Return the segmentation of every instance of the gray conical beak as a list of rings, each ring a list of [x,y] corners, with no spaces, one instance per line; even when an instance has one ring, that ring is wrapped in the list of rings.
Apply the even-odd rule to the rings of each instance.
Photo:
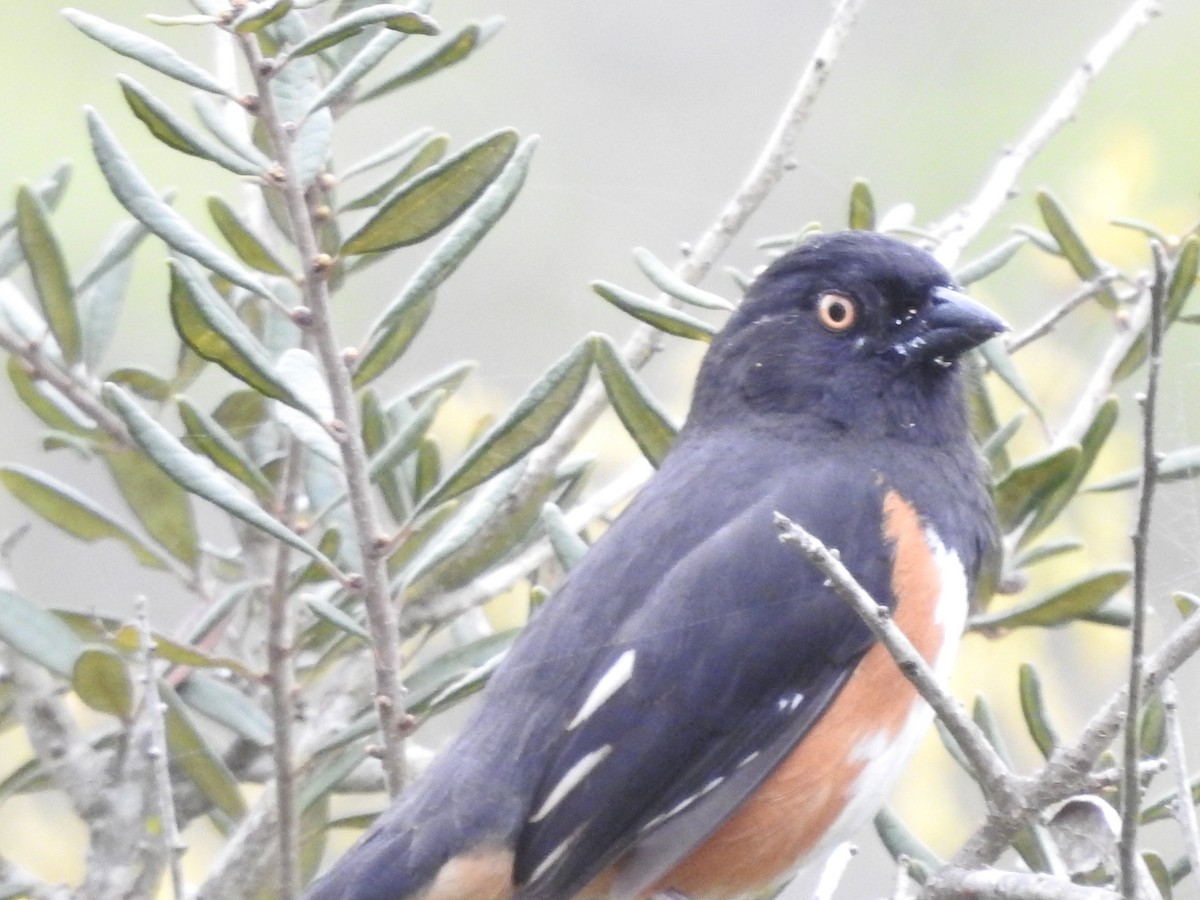
[[[908,358],[926,361],[939,360],[948,363],[967,351],[1008,330],[1008,325],[995,314],[960,291],[947,287],[939,287],[931,290],[928,304],[905,328],[906,335],[898,349]]]

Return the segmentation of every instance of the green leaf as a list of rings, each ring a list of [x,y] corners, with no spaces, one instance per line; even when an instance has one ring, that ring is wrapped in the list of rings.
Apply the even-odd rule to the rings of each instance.
[[[1004,241],[997,247],[963,266],[954,273],[954,279],[960,286],[965,287],[996,272],[1010,261],[1020,249],[1028,243],[1028,238],[1023,235],[1018,235]]]
[[[219,231],[240,259],[248,265],[264,273],[281,276],[290,277],[289,269],[258,237],[223,199],[215,195],[210,195],[207,201],[208,210]]]
[[[278,114],[283,121],[297,123],[298,129],[292,138],[291,157],[297,173],[296,178],[307,189],[326,166],[331,151],[333,122],[331,113],[326,109],[312,109],[313,100],[319,95],[321,87],[321,75],[316,58],[304,57],[290,62],[287,66],[275,72],[270,83]]]
[[[99,366],[117,330],[118,322],[131,279],[133,267],[132,256],[127,257],[104,269],[100,275],[85,288],[76,288],[82,309],[81,324],[84,364],[88,370],[93,371]],[[140,233],[139,237],[149,233],[138,223],[134,223]]]
[[[1078,461],[1071,473],[1038,508],[1033,518],[1023,532],[1018,547],[1024,546],[1053,522],[1077,494],[1082,483],[1091,470],[1097,456],[1112,432],[1119,416],[1119,403],[1116,397],[1110,396],[1101,406],[1081,439],[1080,446],[1081,450]]]
[[[193,569],[200,563],[200,543],[191,506],[184,490],[150,459],[133,448],[106,447],[101,449],[101,454],[125,503],[149,534],[174,557]]]
[[[876,221],[876,206],[868,182],[862,179],[858,179],[853,183],[850,198],[848,221],[848,227],[852,230],[874,230]]]
[[[436,22],[422,13],[392,4],[374,4],[335,19],[286,53],[288,58],[300,57],[324,50],[360,33],[368,26],[382,24],[385,28],[406,34],[436,35],[439,30]]]
[[[247,4],[241,13],[235,18],[231,24],[232,29],[237,33],[252,33],[257,32],[288,14],[293,8],[293,0],[264,0],[264,2],[252,3]]]
[[[1183,307],[1195,285],[1200,263],[1200,240],[1193,235],[1183,244],[1176,257],[1170,276],[1164,301],[1164,319],[1168,326],[1179,319]],[[1137,370],[1145,360],[1149,351],[1148,323],[1114,371],[1113,378],[1114,383],[1124,379]]]
[[[989,368],[1025,403],[1039,420],[1043,418],[1042,411],[1032,391],[1018,368],[1013,363],[1002,340],[992,339],[979,346],[978,351],[987,363]]]
[[[918,883],[923,883],[929,874],[941,868],[942,862],[904,823],[889,806],[885,806],[876,814],[874,825],[882,843],[895,860],[903,858],[908,859],[908,871]]]
[[[171,384],[154,373],[142,368],[131,366],[117,369],[110,372],[106,375],[104,380],[118,384],[146,399],[161,403],[166,401],[171,393]]]
[[[387,369],[404,351],[427,316],[432,303],[432,293],[458,266],[509,207],[522,186],[537,140],[535,136],[523,140],[503,171],[468,211],[458,219],[437,249],[419,266],[399,295],[384,311],[372,328],[354,373],[354,387],[363,387]]]
[[[1009,630],[1021,627],[1055,627],[1069,623],[1097,610],[1126,585],[1132,576],[1128,567],[1118,567],[1096,573],[1049,592],[1031,601],[1013,608],[975,617],[971,620],[970,627],[975,630]]]
[[[661,291],[684,303],[702,308],[732,312],[736,307],[733,303],[720,296],[703,290],[683,280],[669,267],[647,250],[635,247],[633,254],[636,262],[650,281]]]
[[[393,161],[428,143],[435,133],[433,129],[427,126],[418,129],[385,148],[346,167],[340,174],[340,180],[344,182],[355,176]]]
[[[407,390],[404,397],[410,404],[419,406],[427,397],[436,392],[442,391],[448,396],[455,393],[466,379],[478,366],[477,362],[470,360],[463,360],[454,363],[428,376]]]
[[[366,92],[361,98],[363,102],[382,96],[398,88],[415,82],[461,61],[483,45],[499,30],[504,20],[500,17],[493,17],[481,23],[471,23],[427,54],[414,61],[380,85]]]
[[[145,124],[153,136],[168,146],[183,153],[213,162],[234,173],[249,177],[259,177],[264,174],[264,170],[218,143],[213,141],[180,118],[168,107],[132,78],[119,74],[117,78],[126,101],[137,118]]]
[[[424,403],[413,413],[412,418],[394,433],[372,456],[369,468],[369,475],[372,481],[377,481],[383,474],[392,470],[411,453],[415,452],[441,406],[448,395],[443,391],[436,391],[425,399]]]
[[[659,466],[673,442],[677,429],[621,356],[619,351],[606,336],[596,335],[591,338],[591,349],[606,391],[614,410],[647,459],[655,466]]]
[[[998,516],[1002,529],[1007,533],[1015,528],[1050,499],[1054,492],[1070,478],[1081,458],[1082,451],[1079,445],[1071,445],[1051,451],[1027,461],[1009,471],[994,488],[994,497]]]
[[[93,433],[96,424],[89,418],[84,417],[64,395],[45,381],[35,380],[26,369],[24,363],[18,356],[10,355],[6,362],[6,369],[17,396],[38,418],[54,429],[78,436]]]
[[[17,465],[0,466],[0,481],[12,495],[51,524],[81,540],[89,542],[105,539],[113,539],[125,545],[142,565],[163,570],[168,567],[163,558],[127,527],[121,524],[91,500],[68,486],[42,473]]]
[[[1017,557],[1016,565],[1017,569],[1027,568],[1069,552],[1073,552],[1080,549],[1085,545],[1077,539],[1069,538],[1059,541],[1051,542],[1039,545],[1024,552]]]
[[[230,393],[217,405],[211,417],[219,424],[236,440],[247,440],[256,428],[260,426],[267,418],[266,399],[260,394],[250,389],[241,389]]]
[[[504,129],[484,138],[438,165],[425,170],[380,206],[374,215],[344,243],[342,254],[357,254],[378,252],[419,242],[445,228],[479,198],[512,158],[519,140],[515,131]]]
[[[0,639],[14,650],[61,677],[70,678],[77,658],[84,646],[82,641],[56,616],[30,602],[14,591],[0,588]]]
[[[560,360],[498,421],[467,451],[457,465],[421,503],[423,509],[448,500],[472,488],[512,465],[548,438],[576,402],[586,382],[592,363],[591,342],[585,339]]]
[[[56,209],[64,194],[69,183],[71,172],[70,163],[64,161],[57,164],[45,178],[34,186],[33,191],[46,210],[52,211]],[[15,211],[0,219],[0,238],[6,238],[11,236],[15,229],[17,216]]]
[[[105,385],[102,394],[105,401],[125,422],[137,444],[175,481],[188,491],[207,500],[227,512],[316,560],[331,572],[337,572],[336,566],[315,548],[240,493],[208,459],[192,453],[150,417],[122,390],[112,385]]]
[[[1200,475],[1200,445],[1178,450],[1165,454],[1159,463],[1156,474],[1156,482],[1163,483],[1190,479]],[[1108,492],[1132,488],[1140,485],[1142,476],[1141,466],[1086,488],[1090,492]]]
[[[315,597],[308,596],[304,600],[305,604],[319,618],[341,631],[359,638],[369,646],[371,642],[370,632],[351,616],[333,604]]]
[[[203,669],[227,669],[249,680],[258,679],[258,674],[241,662],[228,657],[214,657],[195,647],[176,641],[154,631],[154,655],[158,658],[180,666]],[[111,636],[111,644],[116,648],[127,653],[137,653],[141,648],[142,634],[136,626],[129,624],[122,625],[118,620],[101,617],[91,614],[64,613],[59,615],[77,630],[87,625],[94,629],[94,641],[106,640]]]
[[[1024,662],[1019,669],[1019,694],[1021,707],[1030,736],[1044,757],[1048,759],[1061,742],[1048,717],[1040,677],[1034,667]]]
[[[440,655],[405,678],[409,711],[414,715],[427,716],[443,710],[482,688],[518,636],[520,629],[511,629],[485,637]]]
[[[1008,443],[1020,428],[1027,416],[1023,410],[1019,410],[1010,420],[987,437],[980,447],[980,451],[993,466],[997,466],[1000,460],[1005,456]]]
[[[651,325],[664,333],[693,340],[710,342],[716,330],[697,318],[604,281],[593,281],[590,286],[598,295],[618,308],[639,320]]]
[[[82,356],[82,341],[74,294],[61,248],[49,224],[47,212],[30,187],[22,186],[18,191],[16,204],[17,230],[22,251],[30,270],[35,290],[45,318],[65,360],[70,364],[78,363]]]
[[[373,207],[392,195],[397,186],[406,183],[438,162],[444,155],[450,141],[446,134],[431,134],[428,139],[419,145],[412,154],[410,159],[394,173],[381,183],[342,207],[343,211],[352,211]]]
[[[208,675],[192,672],[178,688],[178,695],[188,706],[205,717],[228,728],[246,740],[263,747],[270,746],[274,741],[273,728],[270,717],[244,694],[228,683]]]
[[[1071,221],[1054,196],[1043,189],[1037,192],[1036,201],[1047,228],[1071,267],[1082,280],[1091,281],[1101,276],[1103,271],[1081,238]],[[1104,285],[1095,294],[1096,298],[1106,309],[1115,310],[1119,303],[1110,285]]]
[[[1200,597],[1185,591],[1175,591],[1172,595],[1172,600],[1182,618],[1186,619],[1194,613],[1200,608]]]
[[[231,257],[220,250],[161,199],[132,163],[94,109],[88,108],[86,112],[93,149],[102,173],[114,195],[124,208],[172,248],[202,264],[217,274],[255,294],[268,297],[273,295],[256,276]]]
[[[134,689],[133,682],[125,662],[121,655],[106,646],[90,646],[84,648],[76,658],[71,677],[72,688],[82,702],[94,710],[128,720],[133,712],[134,702]]]
[[[1143,709],[1139,729],[1139,745],[1143,757],[1156,758],[1163,756],[1166,748],[1167,736],[1167,713],[1160,692],[1154,691]]]
[[[185,59],[168,46],[131,30],[78,10],[67,8],[61,12],[68,21],[88,36],[118,53],[136,60],[176,80],[204,91],[236,99],[236,95],[208,72]]]
[[[1174,885],[1172,874],[1159,854],[1149,850],[1141,851],[1141,857],[1147,869],[1162,900],[1173,900],[1174,895],[1173,891]]]
[[[229,125],[226,115],[228,104],[206,95],[194,95],[193,104],[196,112],[201,121],[213,136],[225,147],[260,171],[266,171],[272,168],[273,160],[243,135]]]
[[[176,330],[187,345],[201,357],[215,363],[265,396],[280,400],[316,418],[319,416],[305,398],[298,396],[279,375],[266,350],[223,300],[181,260],[171,260],[170,311]]]
[[[274,495],[273,487],[258,467],[246,454],[242,448],[220,424],[185,398],[177,398],[178,411],[187,436],[185,442],[212,460],[216,465],[251,489],[264,505],[272,502]]]
[[[588,550],[588,545],[569,525],[565,516],[559,506],[553,503],[545,503],[542,509],[541,522],[557,559],[565,571],[569,571],[581,560]]]
[[[169,685],[159,681],[159,697],[165,705],[164,719],[167,742],[172,763],[185,773],[208,800],[229,818],[236,821],[246,814],[246,806],[235,777],[217,751],[210,746],[192,722],[181,699]]]

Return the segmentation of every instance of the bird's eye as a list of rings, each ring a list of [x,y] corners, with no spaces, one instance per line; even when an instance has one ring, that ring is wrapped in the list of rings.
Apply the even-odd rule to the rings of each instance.
[[[845,332],[854,326],[857,318],[857,309],[853,300],[845,295],[834,292],[828,292],[821,295],[817,305],[817,314],[822,325],[831,332]]]

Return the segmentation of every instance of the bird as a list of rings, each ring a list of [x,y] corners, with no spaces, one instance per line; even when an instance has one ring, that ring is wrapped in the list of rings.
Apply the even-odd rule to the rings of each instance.
[[[778,540],[774,514],[783,514],[827,544],[941,676],[948,674],[969,610],[983,604],[996,584],[1000,542],[985,463],[971,435],[964,354],[1008,328],[1000,317],[967,296],[929,252],[897,238],[863,230],[813,235],[765,267],[711,343],[698,371],[686,420],[654,475],[534,615],[494,674],[461,732],[308,893],[308,900],[563,900],[574,898],[725,900],[753,897],[818,864],[875,815],[933,717],[890,656],[817,568]]]

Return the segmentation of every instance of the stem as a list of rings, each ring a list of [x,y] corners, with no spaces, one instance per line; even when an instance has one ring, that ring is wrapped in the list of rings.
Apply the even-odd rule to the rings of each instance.
[[[1083,61],[1022,138],[1013,146],[1006,148],[974,199],[966,206],[947,217],[932,229],[938,239],[937,256],[944,265],[950,266],[1007,202],[1016,195],[1015,185],[1022,172],[1059,130],[1073,119],[1091,83],[1140,28],[1161,12],[1160,0],[1134,0],[1125,12],[1088,52]]]
[[[1122,895],[1129,900],[1134,900],[1137,893],[1137,832],[1140,806],[1141,786],[1138,769],[1140,753],[1138,726],[1141,712],[1147,599],[1146,592],[1151,515],[1158,463],[1155,448],[1156,403],[1162,358],[1164,306],[1168,280],[1168,269],[1164,250],[1158,242],[1151,242],[1155,273],[1151,291],[1148,367],[1146,391],[1139,399],[1143,415],[1142,452],[1142,477],[1135,530],[1132,536],[1133,550],[1133,611],[1127,707],[1125,718],[1123,801],[1120,849]]]
[[[1187,765],[1184,736],[1179,718],[1178,693],[1174,678],[1167,678],[1164,682],[1162,693],[1167,717],[1168,757],[1175,777],[1177,796],[1175,804],[1175,816],[1183,831],[1192,872],[1200,879],[1200,826],[1192,796]]]
[[[278,814],[280,886],[280,900],[295,900],[301,893],[299,850],[300,832],[296,796],[294,735],[293,724],[295,718],[293,654],[294,626],[290,597],[288,593],[290,548],[278,541],[270,595],[267,643],[268,667],[272,703],[274,780]],[[279,517],[288,525],[293,515],[300,484],[302,451],[295,439],[289,438],[289,448],[284,462]]]
[[[260,106],[259,116],[284,175],[283,191],[296,245],[306,271],[301,290],[312,318],[310,329],[330,390],[335,420],[325,425],[339,446],[363,568],[362,592],[372,639],[376,697],[382,740],[381,753],[388,793],[395,797],[404,784],[404,737],[401,724],[405,716],[398,678],[401,657],[396,614],[391,601],[385,566],[378,539],[380,531],[368,474],[368,457],[363,443],[354,390],[333,329],[326,276],[328,265],[321,259],[305,189],[298,181],[290,134],[279,117],[260,50],[252,35],[239,36],[239,41],[254,77]]]

